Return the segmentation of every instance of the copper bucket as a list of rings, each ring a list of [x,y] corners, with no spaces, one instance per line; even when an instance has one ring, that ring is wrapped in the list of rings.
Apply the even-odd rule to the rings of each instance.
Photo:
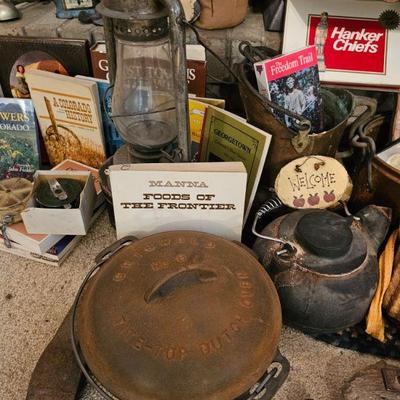
[[[396,221],[400,216],[400,171],[387,163],[378,157],[374,157],[372,161],[372,181],[374,193],[374,198],[377,204],[381,204],[392,208],[395,219]]]
[[[359,126],[375,114],[377,106],[376,100],[367,97],[357,96],[346,90],[323,88],[322,92],[325,124],[325,131],[318,133],[313,133],[310,128],[306,131],[300,127],[298,132],[289,128],[276,118],[270,108],[278,109],[277,105],[269,101],[259,94],[256,88],[255,76],[251,66],[245,61],[239,65],[238,77],[240,93],[243,100],[248,122],[270,133],[273,137],[271,143],[262,178],[263,184],[273,186],[276,177],[282,167],[291,161],[302,156],[316,154],[334,157],[338,150],[344,132],[357,106],[365,106],[366,110],[354,120],[351,126],[350,136],[352,136]],[[305,120],[301,116],[297,116],[301,123]],[[293,117],[288,112],[284,111],[288,116]]]
[[[354,182],[354,188],[351,200],[351,206],[354,208],[360,208],[370,202],[392,208],[395,222],[400,216],[400,171],[373,154],[369,157],[361,154],[362,144],[362,138],[368,137],[376,144],[376,148],[380,151],[384,149],[390,141],[388,133],[390,130],[390,119],[382,115],[377,115],[360,127],[359,132],[352,141],[354,149],[353,166],[351,174]]]

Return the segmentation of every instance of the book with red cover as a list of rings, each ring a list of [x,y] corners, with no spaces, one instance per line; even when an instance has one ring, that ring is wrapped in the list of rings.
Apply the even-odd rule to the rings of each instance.
[[[93,77],[95,78],[109,80],[109,73],[108,62],[107,57],[106,46],[104,42],[96,42],[90,49],[90,53],[93,73]]]
[[[310,47],[281,56],[255,63],[254,66],[259,92],[264,96],[273,102],[299,115],[306,117],[311,121],[313,132],[319,132],[322,127],[322,103],[320,91],[320,83],[319,79],[317,55],[315,46],[308,46]],[[273,110],[274,114],[284,123],[290,128],[295,128],[293,119],[282,113],[277,112]]]

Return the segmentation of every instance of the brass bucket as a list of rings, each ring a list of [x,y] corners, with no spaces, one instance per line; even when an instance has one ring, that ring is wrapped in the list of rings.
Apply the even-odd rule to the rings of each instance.
[[[354,120],[351,127],[350,138],[358,128],[358,127],[375,114],[377,106],[376,100],[366,97],[356,96],[347,90],[322,88],[324,118],[325,131],[317,133],[301,131],[297,132],[289,128],[274,116],[270,107],[277,109],[277,105],[267,100],[257,92],[255,76],[251,66],[245,61],[239,65],[238,75],[240,92],[247,115],[248,122],[273,135],[261,182],[272,187],[276,177],[283,166],[295,159],[304,156],[316,154],[334,157],[338,151],[343,134],[357,106],[365,106],[366,110]],[[305,120],[300,115],[298,120]]]

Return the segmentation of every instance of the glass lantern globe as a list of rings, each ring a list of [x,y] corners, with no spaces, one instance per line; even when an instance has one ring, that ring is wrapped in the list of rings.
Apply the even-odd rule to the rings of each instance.
[[[103,0],[96,8],[103,17],[106,43],[109,62],[110,81],[112,86],[112,118],[118,132],[127,145],[131,154],[140,159],[148,157],[153,160],[162,154],[173,152],[180,155],[180,161],[190,161],[190,142],[186,71],[185,41],[183,23],[183,11],[179,0]]]
[[[148,42],[139,43],[132,46],[131,42],[116,38],[116,50],[117,66],[115,83],[113,88],[112,109],[114,123],[122,138],[139,151],[155,150],[164,148],[176,139],[178,133],[175,103],[175,95],[177,91],[173,77],[173,70],[169,37]]]

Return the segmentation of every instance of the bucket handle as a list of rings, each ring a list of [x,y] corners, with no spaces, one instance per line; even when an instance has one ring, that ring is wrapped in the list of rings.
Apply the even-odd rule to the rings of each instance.
[[[293,120],[293,124],[297,131],[293,131],[293,136],[297,136],[298,134],[307,135],[311,132],[311,122],[307,119],[300,115],[292,112],[265,98],[263,96],[253,89],[252,91],[256,96],[256,98],[267,111],[270,112],[271,108],[277,112],[282,113],[286,115]],[[233,82],[228,83],[237,83],[241,82],[247,86],[239,74],[239,75],[213,50],[207,45],[201,37],[198,30],[191,24],[186,21],[183,21],[188,28],[192,30],[196,38],[197,42],[203,46],[230,74],[234,78]],[[246,52],[255,52],[261,58],[262,52],[254,48],[250,43],[245,41],[239,44],[239,50],[249,62],[248,56]],[[272,49],[267,48],[267,52],[271,55],[275,55]],[[306,140],[302,140],[305,148],[307,144]]]
[[[359,128],[363,126],[368,121],[369,121],[372,116],[376,114],[377,108],[377,100],[369,97],[354,95],[354,107],[353,111],[358,106],[365,106],[367,109],[360,115],[356,119],[353,123],[349,135],[349,142],[351,142]]]
[[[343,159],[348,158],[352,156],[354,152],[354,147],[367,147],[366,140],[363,140],[362,132],[364,127],[369,120],[376,114],[377,108],[377,103],[376,99],[364,96],[353,95],[353,103],[354,101],[353,109],[351,115],[353,115],[355,109],[359,106],[365,106],[366,110],[353,121],[349,134],[348,139],[349,147],[347,150],[336,153],[335,158],[339,159]],[[363,144],[359,145],[360,138],[361,136]]]

